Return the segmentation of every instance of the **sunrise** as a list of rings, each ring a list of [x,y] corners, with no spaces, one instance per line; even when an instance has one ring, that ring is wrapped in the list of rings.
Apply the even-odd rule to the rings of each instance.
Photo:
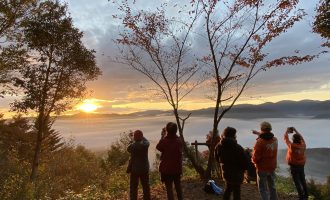
[[[0,0],[0,199],[11,200],[59,199],[64,200],[140,200],[196,200],[231,199],[254,200],[284,199],[323,200],[329,197],[330,157],[329,133],[330,105],[330,40],[329,0],[231,0],[227,1],[195,0],[190,1],[154,0],[112,0]]]

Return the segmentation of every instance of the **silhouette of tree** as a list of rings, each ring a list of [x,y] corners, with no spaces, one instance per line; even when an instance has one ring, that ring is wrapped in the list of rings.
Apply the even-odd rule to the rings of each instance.
[[[283,55],[279,52],[275,54],[269,51],[269,47],[272,41],[280,36],[292,27],[295,23],[299,21],[306,15],[304,11],[296,7],[300,0],[283,0],[268,2],[260,0],[237,0],[232,2],[220,1],[210,1],[201,0],[204,20],[205,34],[207,38],[209,52],[200,60],[208,67],[212,76],[214,89],[214,96],[210,96],[215,102],[214,108],[212,144],[210,147],[210,154],[207,168],[205,176],[206,180],[210,177],[211,169],[214,158],[215,139],[219,124],[227,112],[229,112],[246,89],[250,81],[258,74],[271,68],[281,66],[297,65],[304,62],[308,62],[317,57],[319,55],[300,55],[299,50],[295,50],[291,55]],[[226,8],[222,13],[217,12]]]
[[[24,59],[22,59],[22,55],[24,55],[24,50],[20,48],[21,46],[20,42],[21,36],[21,27],[22,23],[26,17],[31,14],[31,10],[36,4],[39,0],[5,0],[0,2],[0,98],[6,93],[13,93],[14,91],[10,85],[11,76],[11,72],[24,64]]]
[[[208,97],[214,101],[213,132],[207,169],[201,169],[201,165],[194,160],[194,156],[188,156],[198,173],[207,180],[210,176],[216,142],[215,138],[219,124],[225,115],[234,105],[246,89],[249,83],[256,75],[273,67],[295,65],[310,61],[320,55],[299,55],[299,49],[288,55],[269,52],[269,47],[272,41],[282,35],[305,16],[305,12],[297,7],[299,0],[283,0],[266,2],[261,0],[241,0],[229,1],[207,0],[192,0],[189,4],[179,3],[170,8],[181,6],[178,10],[178,19],[165,15],[170,11],[166,10],[167,3],[152,11],[138,11],[132,10],[132,6],[125,1],[119,6],[119,10],[124,12],[124,17],[114,16],[121,19],[125,29],[116,42],[126,48],[121,50],[122,56],[121,61],[149,78],[154,84],[158,86],[168,102],[172,106],[179,128],[180,136],[184,142],[183,130],[185,119],[179,117],[179,108],[178,94],[182,94],[180,85],[180,81],[192,85],[190,75],[198,76],[202,72],[207,74],[208,78],[206,82],[205,91],[212,87],[212,94]],[[184,57],[188,47],[190,51],[194,51],[198,58],[191,56],[187,60],[191,63],[190,68],[182,68]],[[184,28],[177,32],[173,32],[174,27],[179,27],[178,24],[183,24]],[[188,75],[188,79],[181,79],[182,71]],[[184,151],[189,152],[186,145]]]
[[[49,131],[53,120],[51,116],[55,116],[68,109],[72,106],[73,101],[83,97],[86,91],[86,82],[95,79],[101,74],[100,70],[96,65],[94,51],[86,48],[83,44],[81,40],[83,33],[73,26],[71,17],[67,14],[67,6],[62,4],[57,1],[46,1],[41,3],[33,11],[34,15],[30,16],[24,23],[23,31],[24,35],[23,44],[28,48],[26,60],[28,62],[25,68],[19,68],[20,76],[15,79],[15,86],[21,89],[24,95],[21,100],[17,100],[11,105],[14,110],[23,112],[34,111],[37,115],[35,122],[35,128],[37,131],[37,136],[35,150],[32,164],[31,181],[36,180],[42,145],[45,141],[45,136]]]
[[[132,10],[128,1],[125,0],[120,2],[119,9],[125,16],[114,16],[114,18],[119,18],[122,22],[124,29],[116,41],[121,52],[121,56],[117,57],[115,61],[129,66],[146,77],[156,86],[157,94],[165,98],[168,103],[171,107],[177,124],[180,137],[183,142],[185,152],[196,169],[203,173],[202,168],[188,148],[183,135],[185,123],[191,114],[183,117],[180,113],[183,99],[188,95],[199,85],[204,81],[203,76],[199,75],[200,66],[199,68],[194,59],[189,59],[192,43],[190,36],[193,27],[199,15],[198,10],[198,5],[193,6],[192,10],[187,12],[185,17],[190,19],[184,22],[179,19],[166,17],[165,13],[168,5],[165,3],[159,6],[155,12],[149,12],[142,10]],[[182,17],[184,16],[184,12],[182,12]]]

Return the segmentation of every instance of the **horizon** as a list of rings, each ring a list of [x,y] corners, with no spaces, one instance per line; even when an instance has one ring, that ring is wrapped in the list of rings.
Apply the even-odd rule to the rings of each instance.
[[[93,105],[93,108],[95,108],[95,110],[89,110],[79,109],[71,111],[66,112],[56,116],[61,117],[68,117],[82,114],[87,116],[90,115],[128,115],[143,112],[153,111],[166,112],[172,112],[171,108],[165,109],[154,109],[138,110],[130,112],[98,112],[97,109],[99,109],[99,105]],[[255,104],[251,103],[238,103],[233,106],[237,106],[244,105],[261,105],[270,103],[277,104],[275,103],[286,102],[295,102],[295,103],[308,101],[321,102],[330,101],[330,99],[321,100],[304,99],[300,100],[282,100],[274,102],[263,102]],[[9,119],[19,114],[23,116],[24,117],[30,117],[34,118],[35,117],[32,111],[28,114],[11,112],[4,113],[0,113],[4,115],[3,118],[5,119]],[[193,109],[180,109],[180,111],[196,111],[206,109],[211,109],[214,107],[210,106],[208,107],[204,107]],[[85,104],[79,104],[75,107],[80,107]]]

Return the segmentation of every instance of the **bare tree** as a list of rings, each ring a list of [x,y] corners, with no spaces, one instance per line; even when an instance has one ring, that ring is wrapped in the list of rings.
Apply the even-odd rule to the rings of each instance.
[[[204,79],[199,75],[200,67],[191,59],[187,59],[187,55],[194,56],[190,54],[192,42],[190,36],[194,25],[199,15],[198,10],[198,4],[194,5],[190,11],[179,8],[181,18],[188,18],[184,23],[183,20],[172,17],[167,17],[166,12],[167,4],[162,4],[153,12],[141,10],[132,10],[128,1],[121,1],[118,5],[119,10],[123,13],[123,16],[115,16],[113,17],[121,19],[125,29],[120,33],[120,37],[116,41],[120,49],[121,55],[116,58],[116,62],[125,64],[147,77],[156,87],[157,91],[163,96],[171,107],[178,127],[180,137],[184,144],[184,151],[195,168],[200,174],[204,173],[203,169],[189,150],[184,138],[184,129],[186,121],[191,115],[183,116],[180,114],[181,104],[182,100],[194,90]],[[184,15],[186,10],[189,15]]]
[[[127,1],[123,1],[119,6],[119,10],[123,12],[122,22],[125,28],[117,42],[122,47],[126,47],[121,49],[122,56],[118,61],[130,66],[147,77],[157,86],[173,109],[173,112],[179,126],[180,136],[184,142],[183,131],[185,121],[189,116],[183,118],[179,116],[180,102],[199,82],[192,82],[194,76],[205,69],[210,77],[209,81],[215,90],[211,98],[215,101],[213,119],[213,132],[207,169],[203,169],[190,153],[189,158],[200,175],[206,180],[210,177],[211,165],[214,159],[215,140],[213,139],[218,131],[218,126],[225,115],[234,105],[246,89],[250,81],[259,73],[278,66],[296,65],[301,63],[310,61],[319,55],[301,55],[299,50],[295,50],[289,55],[281,55],[281,52],[268,52],[272,41],[283,34],[306,15],[304,11],[297,8],[298,0],[285,0],[273,1],[251,0],[220,1],[216,0],[194,0],[182,6],[182,8],[192,7],[194,9],[187,12],[190,17],[183,16],[185,9],[179,9],[180,20],[173,20],[165,17],[166,9],[165,4],[152,11],[133,11]],[[191,65],[186,65],[184,58],[194,43],[199,58]],[[179,32],[173,31],[180,26]],[[189,90],[184,86],[189,83]],[[199,42],[197,47],[194,42]],[[186,145],[184,149],[188,152]]]
[[[300,0],[284,0],[274,1],[252,0],[218,1],[210,0],[198,0],[202,7],[205,32],[205,38],[208,43],[208,53],[200,60],[208,67],[209,71],[212,76],[215,89],[213,100],[215,100],[213,122],[213,138],[215,137],[219,124],[227,112],[229,112],[246,89],[250,81],[259,73],[267,70],[273,67],[295,65],[313,60],[317,55],[301,55],[298,50],[293,51],[290,55],[281,55],[281,52],[270,52],[268,47],[271,46],[271,42],[283,34],[306,15],[304,11],[296,8]],[[205,176],[206,179],[210,177],[211,165],[214,159],[215,140],[213,140],[210,150],[208,164]]]

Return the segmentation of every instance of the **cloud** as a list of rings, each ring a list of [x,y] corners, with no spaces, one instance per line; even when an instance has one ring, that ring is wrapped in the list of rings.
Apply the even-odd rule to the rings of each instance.
[[[97,64],[101,67],[103,74],[99,79],[88,84],[89,88],[94,92],[87,98],[93,98],[106,100],[103,102],[98,102],[103,106],[98,110],[106,112],[122,112],[137,109],[141,106],[147,109],[146,103],[150,103],[151,107],[156,107],[156,102],[167,103],[152,90],[156,87],[144,76],[137,72],[127,66],[112,62],[110,57],[114,57],[119,54],[113,40],[117,38],[118,34],[122,28],[118,20],[113,19],[112,15],[117,14],[116,6],[106,0],[96,0],[92,2],[89,0],[62,0],[68,2],[68,7],[75,25],[85,34],[83,40],[87,47],[96,49]],[[286,94],[299,93],[309,91],[328,90],[330,86],[328,80],[330,76],[329,63],[329,54],[324,54],[318,59],[312,62],[302,64],[298,66],[282,67],[275,68],[260,74],[253,81],[241,100],[246,101],[252,97],[261,97],[265,99],[274,96],[279,96]],[[291,54],[296,49],[302,49],[301,54],[314,54],[321,51],[320,45],[323,40],[316,34],[312,33],[312,23],[316,2],[304,0],[299,5],[306,9],[308,15],[303,21],[298,23],[290,30],[279,38],[273,41],[267,50],[271,57],[283,56]],[[203,85],[203,88],[198,89],[185,100],[185,106],[193,105],[206,106],[210,102],[206,97],[205,91],[211,91]],[[193,43],[193,51],[187,59],[193,59],[193,54],[207,54],[207,41],[199,35],[193,35],[190,39]],[[138,0],[135,8],[151,9],[159,5],[161,1]],[[8,103],[13,101],[14,98],[6,98],[0,100],[0,109],[8,108]],[[172,8],[168,14],[177,15],[177,8]],[[196,29],[202,29],[201,24]],[[126,105],[121,108],[120,105]]]

